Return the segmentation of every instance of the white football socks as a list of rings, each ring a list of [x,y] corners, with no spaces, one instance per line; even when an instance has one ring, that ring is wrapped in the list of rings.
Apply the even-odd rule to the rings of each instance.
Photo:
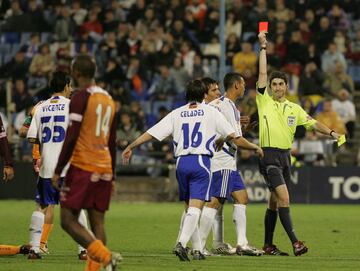
[[[200,234],[201,242],[205,249],[207,239],[211,229],[214,222],[217,211],[217,209],[206,207],[204,207],[201,214],[200,223]]]
[[[180,222],[178,235],[176,241],[176,245],[179,241],[179,239],[182,231],[184,220],[186,215],[186,211],[184,210],[182,214]]]
[[[213,248],[215,248],[224,243],[224,220],[223,209],[223,205],[221,205],[221,206],[217,211],[216,215],[215,216],[214,222],[212,226],[213,236]]]
[[[82,209],[79,214],[78,222],[87,229],[88,229],[88,227],[87,218],[84,210]],[[87,249],[85,249],[85,248],[80,245],[78,245],[78,251],[79,253]]]
[[[32,214],[31,219],[31,223],[29,228],[30,234],[30,244],[35,253],[39,253],[40,249],[40,243],[42,231],[42,229],[44,222],[45,215],[42,212],[38,211],[34,211]]]
[[[233,221],[235,225],[237,237],[237,245],[243,246],[248,244],[248,241],[246,237],[246,205],[240,204],[234,204],[233,213]]]
[[[198,223],[201,211],[199,208],[193,207],[189,207],[185,217],[184,220],[179,240],[183,247],[186,247],[195,230],[198,226]]]

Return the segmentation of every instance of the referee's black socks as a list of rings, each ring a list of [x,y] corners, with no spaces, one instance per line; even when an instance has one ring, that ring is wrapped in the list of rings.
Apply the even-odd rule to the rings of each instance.
[[[267,209],[266,211],[264,223],[265,225],[265,237],[264,244],[265,246],[272,245],[273,243],[273,237],[277,219],[278,213],[276,210]]]
[[[284,229],[285,229],[292,243],[293,243],[299,240],[297,238],[295,235],[290,215],[290,211],[289,207],[279,207],[278,209],[279,213],[279,217]]]

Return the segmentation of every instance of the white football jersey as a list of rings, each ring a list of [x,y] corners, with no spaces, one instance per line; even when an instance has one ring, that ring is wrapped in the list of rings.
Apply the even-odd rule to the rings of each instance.
[[[28,131],[27,138],[38,138],[40,143],[41,161],[42,161],[40,169],[39,176],[43,178],[52,178],[64,141],[69,121],[69,106],[70,100],[62,96],[54,96],[49,99],[38,105],[38,106],[32,119],[30,127]],[[65,176],[65,169],[61,176]]]
[[[230,124],[235,132],[235,137],[242,137],[242,132],[240,122],[240,113],[236,107],[233,101],[223,96],[211,102],[210,105],[216,107],[223,115]],[[236,170],[237,168],[236,164],[237,158],[237,148],[235,144],[225,143],[221,151],[215,153],[211,161],[211,171],[213,172],[218,171],[224,169]]]
[[[171,135],[173,138],[175,157],[193,154],[214,155],[214,141],[217,135],[221,135],[225,137],[235,132],[231,126],[220,112],[214,108],[208,105],[200,103],[189,103],[171,112],[159,122],[147,131],[151,135],[160,141]]]

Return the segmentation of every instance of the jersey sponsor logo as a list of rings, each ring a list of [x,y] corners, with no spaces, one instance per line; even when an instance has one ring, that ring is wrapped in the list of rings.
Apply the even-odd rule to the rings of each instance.
[[[288,116],[288,126],[294,126],[295,124],[295,117],[293,116]]]
[[[204,115],[204,111],[201,109],[197,109],[199,110],[184,111],[183,110],[180,114],[181,117],[191,117],[202,116]]]

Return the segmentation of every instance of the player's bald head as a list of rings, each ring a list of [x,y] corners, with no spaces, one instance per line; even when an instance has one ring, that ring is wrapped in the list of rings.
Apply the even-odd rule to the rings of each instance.
[[[196,79],[195,80],[191,80],[191,81],[187,83],[186,88],[186,101],[189,102],[202,102],[204,97],[204,95],[206,88],[205,84],[200,80]]]
[[[96,66],[95,62],[91,56],[87,54],[79,54],[73,59],[71,67],[73,75],[79,77],[90,79],[94,78],[96,70]]]

